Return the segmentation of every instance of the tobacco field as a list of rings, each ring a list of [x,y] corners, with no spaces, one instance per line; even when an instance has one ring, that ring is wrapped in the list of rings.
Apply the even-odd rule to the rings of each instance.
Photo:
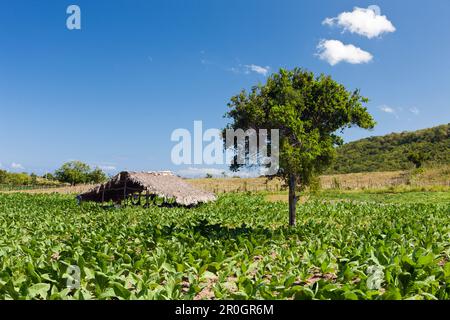
[[[73,196],[61,195],[0,194],[0,299],[357,299],[450,299],[450,204],[411,203],[405,204],[312,201],[298,206],[298,226],[291,228],[287,227],[288,211],[287,204],[266,202],[262,196],[246,194],[223,194],[217,202],[190,209],[150,207],[103,208],[99,205],[86,203],[78,206]],[[74,266],[79,269],[78,282],[68,272]]]

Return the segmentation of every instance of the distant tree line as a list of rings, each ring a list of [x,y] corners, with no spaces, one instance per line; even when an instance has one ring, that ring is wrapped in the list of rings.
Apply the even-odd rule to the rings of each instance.
[[[414,167],[419,168],[427,163],[444,164],[450,163],[450,124],[411,132],[395,133],[383,136],[368,138],[348,143],[338,148],[337,152],[338,154],[328,173],[343,173],[384,171],[407,170]]]
[[[0,170],[0,184],[5,184],[17,186],[32,185],[38,184],[38,181],[40,181],[39,177],[35,174],[19,173],[11,173],[4,170]]]
[[[106,181],[109,177],[99,168],[90,169],[92,168],[88,165],[79,161],[73,161],[62,164],[62,166],[53,173],[47,173],[41,176],[39,176],[33,173],[30,174],[26,173],[16,173],[8,172],[4,170],[0,170],[0,184],[5,185],[18,186],[47,185],[68,184],[73,185],[91,183],[101,183]]]

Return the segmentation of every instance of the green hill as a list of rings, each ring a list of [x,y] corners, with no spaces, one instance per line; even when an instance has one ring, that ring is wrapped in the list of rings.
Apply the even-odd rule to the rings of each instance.
[[[368,138],[352,142],[339,147],[336,160],[329,171],[329,173],[344,173],[363,172],[390,171],[410,169],[413,165],[407,160],[408,154],[412,151],[418,151],[423,153],[428,157],[427,163],[450,164],[450,124],[435,127],[411,132],[393,133],[388,135]]]

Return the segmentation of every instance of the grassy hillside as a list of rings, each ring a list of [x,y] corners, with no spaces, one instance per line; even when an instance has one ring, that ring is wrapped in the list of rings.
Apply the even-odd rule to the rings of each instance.
[[[446,164],[450,164],[450,136],[449,132],[450,125],[447,124],[436,127],[410,132],[395,133],[384,136],[372,137],[349,143],[344,145],[338,149],[338,156],[329,172],[330,173],[375,172],[376,171],[392,171],[410,169],[412,165],[407,158],[409,151],[419,151],[426,154],[429,162],[433,163]]]

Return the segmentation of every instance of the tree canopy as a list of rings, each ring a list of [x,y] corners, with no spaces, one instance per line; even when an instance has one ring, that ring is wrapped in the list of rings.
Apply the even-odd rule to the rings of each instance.
[[[91,170],[90,166],[82,162],[78,161],[72,161],[64,164],[57,170],[55,172],[55,178],[61,182],[69,183],[73,185],[87,183],[99,183],[103,182],[107,180],[107,176],[98,168]]]
[[[307,186],[312,180],[314,176],[324,171],[331,163],[336,154],[335,147],[342,144],[344,140],[337,134],[347,128],[354,126],[367,129],[373,128],[375,123],[364,104],[368,102],[367,98],[361,96],[359,90],[349,91],[341,84],[333,80],[330,76],[322,75],[317,76],[306,70],[297,68],[291,71],[283,69],[269,77],[266,83],[253,87],[250,92],[242,91],[231,99],[226,117],[232,120],[227,129],[256,129],[279,129],[279,159],[280,169],[278,174],[288,182],[290,193],[290,224],[295,224],[295,204],[297,199],[295,193],[295,188]],[[235,169],[239,167],[235,164],[230,168]]]

